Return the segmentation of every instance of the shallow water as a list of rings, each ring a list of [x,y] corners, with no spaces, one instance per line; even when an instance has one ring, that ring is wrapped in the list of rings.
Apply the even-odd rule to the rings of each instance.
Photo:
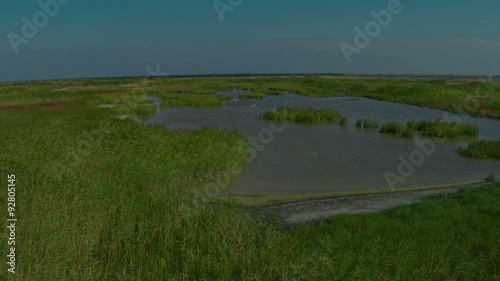
[[[206,109],[190,108],[172,108],[157,114],[144,124],[162,124],[171,129],[198,129],[204,127],[219,127],[229,129],[237,129],[247,136],[257,138],[257,143],[263,150],[244,169],[234,181],[232,193],[241,195],[294,194],[389,189],[385,176],[388,171],[401,176],[404,181],[395,183],[394,188],[441,184],[471,180],[484,179],[489,173],[500,177],[500,162],[483,161],[461,158],[455,149],[467,146],[467,141],[463,140],[441,143],[436,143],[436,150],[428,156],[424,154],[423,162],[420,166],[412,165],[416,170],[410,175],[399,175],[400,156],[407,160],[410,154],[419,149],[414,139],[424,139],[418,136],[412,140],[378,133],[378,131],[365,131],[355,128],[354,124],[359,119],[364,118],[376,120],[382,125],[389,122],[402,122],[426,120],[433,121],[437,119],[454,120],[478,125],[480,132],[478,139],[493,140],[500,140],[500,120],[492,120],[453,114],[438,110],[373,100],[364,98],[349,99],[344,97],[312,98],[291,94],[279,96],[269,96],[262,100],[239,101],[237,97],[245,91],[220,92],[219,94],[233,96],[234,100],[225,103],[223,107]],[[258,115],[285,105],[333,109],[339,111],[349,119],[346,127],[336,124],[309,126],[290,124],[283,127],[259,120]]]

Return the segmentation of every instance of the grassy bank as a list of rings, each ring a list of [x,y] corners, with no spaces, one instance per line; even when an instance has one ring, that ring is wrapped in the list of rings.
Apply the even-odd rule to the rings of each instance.
[[[263,120],[279,122],[287,122],[307,124],[320,124],[337,122],[341,121],[344,123],[346,119],[337,111],[325,109],[320,110],[312,108],[290,107],[285,106],[278,109],[279,110],[264,113],[261,117]]]
[[[216,199],[226,202],[234,202],[241,206],[250,207],[265,207],[310,200],[317,200],[334,198],[348,196],[367,195],[387,193],[398,192],[421,191],[426,190],[450,188],[460,187],[492,181],[488,178],[481,180],[468,181],[455,183],[414,187],[400,188],[396,191],[395,191],[388,188],[384,189],[364,191],[329,192],[325,193],[307,194],[293,195],[295,194],[267,195],[257,196],[247,195],[238,196],[233,195],[229,196],[220,196]]]
[[[199,195],[206,194],[205,182],[220,183],[244,164],[247,157],[247,143],[239,133],[207,128],[196,132],[171,131],[159,126],[143,126],[130,121],[113,118],[118,114],[112,109],[96,109],[97,104],[119,104],[126,113],[135,114],[148,104],[134,99],[146,91],[148,95],[166,97],[172,106],[181,104],[174,98],[181,93],[190,93],[191,104],[202,107],[213,88],[232,88],[253,87],[256,80],[242,79],[158,81],[125,80],[71,81],[0,85],[0,173],[6,184],[6,174],[17,174],[16,213],[18,217],[17,248],[18,262],[16,280],[354,280],[470,280],[495,280],[499,278],[500,250],[499,241],[500,187],[488,190],[469,191],[381,214],[336,217],[320,225],[284,230],[280,226],[250,218],[240,207],[228,202],[208,203]],[[266,82],[281,90],[288,87],[277,79]],[[0,250],[6,256],[8,243],[1,243]],[[0,196],[2,205],[6,204],[6,196]],[[0,225],[5,230],[5,220]]]
[[[459,149],[459,154],[465,157],[469,157],[479,159],[500,160],[500,141],[480,141],[478,142],[474,142],[468,145],[468,147],[466,148]]]

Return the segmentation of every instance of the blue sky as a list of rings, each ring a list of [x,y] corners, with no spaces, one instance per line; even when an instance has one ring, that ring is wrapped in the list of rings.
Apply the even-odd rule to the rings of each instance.
[[[220,19],[212,1],[186,0],[158,1],[64,0],[41,0],[40,3],[57,3],[58,12],[47,16],[46,25],[40,24],[47,13],[37,1],[3,1],[0,7],[0,81],[135,75],[147,75],[145,67],[160,65],[161,71],[173,74],[272,73],[315,73],[322,72],[456,74],[500,74],[500,1],[400,0],[402,11],[393,15],[386,27],[380,26],[380,33],[370,39],[370,43],[351,55],[349,64],[339,45],[343,42],[357,48],[354,41],[356,26],[363,30],[368,23],[375,20],[369,12],[387,10],[391,0],[368,1],[364,0],[328,0],[307,1],[303,0],[243,1],[223,14],[224,20]],[[39,30],[30,39],[23,35],[23,16]],[[13,34],[26,40],[15,48],[11,43]],[[230,0],[217,0],[230,6]],[[40,27],[36,25],[37,14]]]

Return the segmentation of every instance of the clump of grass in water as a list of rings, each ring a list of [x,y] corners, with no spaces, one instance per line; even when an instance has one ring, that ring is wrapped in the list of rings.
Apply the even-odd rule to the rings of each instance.
[[[417,123],[413,121],[411,121],[407,123],[400,134],[401,137],[406,138],[413,138],[416,133]]]
[[[462,124],[464,125],[460,125],[460,131],[461,135],[468,136],[478,136],[479,134],[479,130],[476,125],[470,124]]]
[[[433,137],[442,137],[455,138],[463,136],[477,136],[479,133],[477,126],[472,124],[462,124],[448,123],[444,123],[437,121],[419,121],[416,127],[416,130],[423,133],[425,135]]]
[[[362,121],[361,119],[357,121],[355,125],[356,128],[362,128],[363,126],[363,119]]]
[[[406,127],[407,129],[415,131],[417,129],[417,125],[418,125],[415,121],[411,121],[407,123]]]
[[[395,122],[392,122],[385,124],[380,130],[381,133],[387,133],[391,134],[402,135],[405,130],[405,128],[404,124],[399,123]]]
[[[480,141],[474,142],[469,144],[467,148],[461,148],[457,150],[461,156],[479,159],[489,159],[500,160],[500,141]]]
[[[357,121],[355,125],[357,128],[368,129],[374,129],[379,128],[379,124],[377,121],[368,119],[361,119]]]
[[[312,108],[290,107],[284,106],[273,112],[268,112],[264,113],[261,117],[263,120],[281,122],[288,122],[310,124],[314,124],[331,123],[339,121],[343,118],[341,114],[337,111],[326,109],[321,110]]]
[[[244,94],[239,96],[239,98],[241,101],[253,99],[264,99],[265,95],[262,93],[251,93],[249,94]]]
[[[380,131],[382,133],[386,133],[395,134],[407,138],[412,138],[417,132],[421,132],[424,135],[434,137],[440,137],[455,138],[463,136],[478,136],[478,131],[477,126],[470,124],[458,124],[444,123],[437,121],[422,121],[418,122],[410,121],[405,125],[400,123],[394,122],[389,123],[383,126]]]
[[[416,130],[414,128],[410,127],[407,126],[403,131],[401,134],[402,137],[407,138],[413,138],[416,133]]]

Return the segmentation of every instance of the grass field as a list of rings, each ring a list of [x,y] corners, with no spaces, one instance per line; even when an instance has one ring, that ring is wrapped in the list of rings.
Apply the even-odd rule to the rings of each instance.
[[[395,100],[407,101],[411,98],[424,105],[431,100],[431,94],[402,91],[415,85],[432,93],[441,92],[450,100],[434,105],[457,104],[476,84],[448,86],[441,82],[396,82],[374,81],[339,81],[323,78],[291,79],[252,79],[111,80],[59,81],[0,85],[0,173],[6,187],[8,174],[16,174],[16,213],[19,219],[17,234],[17,275],[13,280],[498,280],[500,276],[500,186],[486,190],[468,191],[380,214],[339,216],[317,225],[286,229],[277,224],[253,219],[234,203],[205,201],[207,190],[195,188],[209,182],[221,182],[241,168],[248,156],[248,144],[240,133],[207,128],[196,132],[171,131],[159,126],[144,126],[114,117],[119,114],[151,115],[149,104],[137,98],[144,94],[163,97],[170,106],[218,106],[224,101],[210,94],[217,90],[244,88],[275,92],[293,91],[295,85],[303,94],[325,96],[330,86],[333,94],[343,94],[347,88],[352,95],[376,91]],[[498,117],[498,109],[487,107],[490,101],[480,100],[489,117]],[[120,108],[98,109],[101,104],[112,104]],[[0,249],[4,256],[8,253],[6,243],[2,243]],[[5,196],[0,196],[3,207],[6,202]]]

